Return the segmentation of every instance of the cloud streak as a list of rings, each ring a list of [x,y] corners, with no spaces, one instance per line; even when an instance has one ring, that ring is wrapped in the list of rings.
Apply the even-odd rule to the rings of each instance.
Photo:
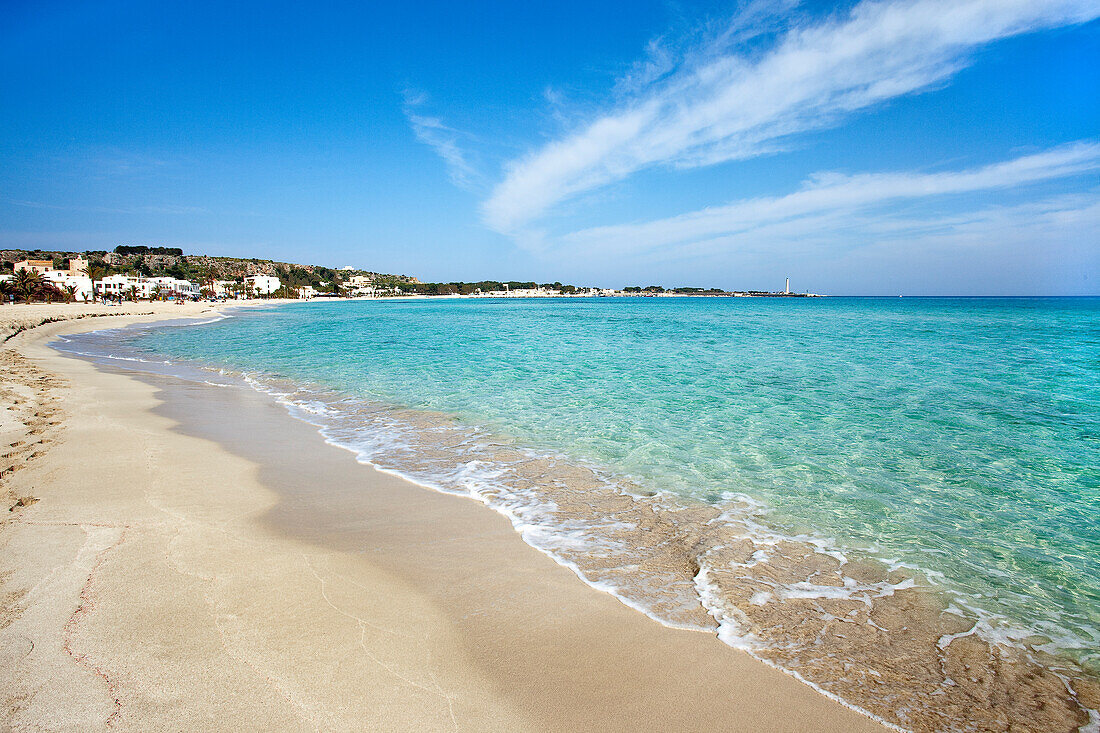
[[[458,132],[444,124],[441,119],[419,113],[418,109],[427,101],[424,95],[406,91],[403,111],[417,139],[434,150],[445,163],[452,182],[461,188],[470,189],[480,177],[468,160],[464,152],[458,143]]]
[[[872,212],[888,204],[1008,189],[1100,171],[1100,142],[1080,142],[972,169],[927,173],[885,173],[846,175],[823,173],[815,174],[797,191],[781,196],[752,198],[650,222],[590,228],[565,235],[558,240],[565,249],[598,250],[606,254],[636,253],[701,241],[733,243],[735,237],[750,235],[755,238],[774,239],[777,232],[782,230],[788,236],[819,234],[852,226],[852,216],[859,212]]]
[[[685,57],[677,68],[667,69],[668,59],[659,55],[653,69],[635,70],[628,86],[639,89],[577,130],[505,166],[505,176],[482,204],[485,223],[498,232],[518,236],[559,203],[656,165],[688,168],[763,155],[784,148],[795,134],[834,125],[849,115],[899,97],[933,88],[966,66],[973,51],[986,44],[1020,34],[1084,22],[1100,16],[1100,6],[1093,0],[864,0],[844,16],[787,30],[764,52],[730,52],[728,40]]]

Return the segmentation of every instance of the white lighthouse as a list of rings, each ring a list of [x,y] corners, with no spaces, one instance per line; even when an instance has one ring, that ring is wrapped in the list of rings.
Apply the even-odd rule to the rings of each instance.
[[[785,293],[786,294],[790,294],[789,276],[786,278]]]

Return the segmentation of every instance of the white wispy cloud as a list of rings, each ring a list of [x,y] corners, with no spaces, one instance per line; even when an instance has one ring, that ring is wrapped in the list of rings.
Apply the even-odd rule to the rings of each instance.
[[[432,148],[445,163],[452,182],[462,188],[470,188],[478,181],[479,175],[458,142],[459,133],[446,125],[437,117],[420,113],[420,109],[427,101],[426,96],[420,92],[406,91],[403,111],[417,139]]]
[[[865,0],[841,17],[787,29],[765,50],[738,50],[745,23],[735,19],[725,40],[672,60],[659,45],[651,47],[647,60],[630,72],[624,85],[631,93],[578,129],[505,166],[505,176],[482,205],[483,218],[492,229],[517,236],[556,204],[654,165],[693,167],[752,157],[782,149],[795,134],[832,125],[854,112],[939,85],[968,64],[973,51],[990,42],[1028,32],[1083,22],[1100,16],[1097,0]],[[753,13],[764,12],[753,2]]]
[[[976,249],[1015,256],[1048,254],[1057,247],[1071,247],[1092,252],[1091,259],[1097,262],[1094,232],[1100,229],[1100,189],[1084,193],[1048,196],[1012,205],[988,205],[957,212],[931,212],[921,216],[825,213],[765,224],[750,233],[730,233],[644,252],[636,259],[650,266],[666,263],[703,262],[726,263],[735,253],[750,260],[775,262],[778,256],[788,261],[823,262],[832,259],[850,257],[851,261],[865,260],[877,253],[913,253],[921,263],[949,261],[963,251]]]
[[[632,64],[617,80],[613,92],[621,99],[643,92],[681,67],[705,63],[709,59],[731,53],[736,49],[763,36],[771,35],[796,22],[799,17],[796,10],[802,0],[742,0],[729,18],[720,21],[711,19],[693,26],[688,33],[669,32],[651,39],[646,45],[643,56]]]
[[[859,224],[866,235],[892,218],[880,210],[886,205],[987,191],[1005,190],[1100,170],[1100,142],[1079,142],[993,164],[963,170],[922,173],[905,172],[846,175],[822,172],[811,177],[799,190],[785,195],[740,200],[726,205],[647,222],[590,228],[562,236],[557,243],[563,248],[614,254],[635,253],[673,247],[683,248],[687,243],[706,242],[707,248],[730,247],[749,238],[758,242],[833,235]],[[858,220],[857,214],[868,215]]]

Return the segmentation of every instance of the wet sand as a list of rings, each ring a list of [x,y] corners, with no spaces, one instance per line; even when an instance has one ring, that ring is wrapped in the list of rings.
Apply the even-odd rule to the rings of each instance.
[[[2,483],[9,495],[30,497],[0,524],[0,682],[4,725],[16,729],[134,729],[639,730],[882,730],[881,726],[704,633],[669,629],[582,583],[572,572],[522,542],[506,519],[468,499],[438,494],[356,463],[351,454],[325,444],[317,432],[256,392],[118,372],[61,355],[44,345],[58,331],[103,327],[85,322],[40,326],[6,342],[20,351],[23,378],[5,372],[5,382],[25,381],[56,434]]]

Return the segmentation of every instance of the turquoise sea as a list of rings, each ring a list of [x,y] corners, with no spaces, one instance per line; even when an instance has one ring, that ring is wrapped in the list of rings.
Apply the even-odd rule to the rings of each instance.
[[[447,445],[455,457],[434,462],[441,476],[458,464],[471,440],[495,440],[627,480],[633,488],[717,506],[735,496],[751,502],[762,527],[785,536],[809,538],[842,553],[853,549],[898,567],[917,570],[961,605],[1009,634],[1041,634],[1046,649],[1069,655],[1094,672],[1100,668],[1100,299],[880,299],[607,298],[526,300],[452,299],[297,304],[236,312],[232,317],[200,326],[136,331],[125,340],[134,353],[200,362],[270,385],[306,385],[328,405],[315,415],[357,403],[396,410],[391,421],[331,424],[339,442],[359,441],[380,457],[399,416],[422,415],[468,433]]]

